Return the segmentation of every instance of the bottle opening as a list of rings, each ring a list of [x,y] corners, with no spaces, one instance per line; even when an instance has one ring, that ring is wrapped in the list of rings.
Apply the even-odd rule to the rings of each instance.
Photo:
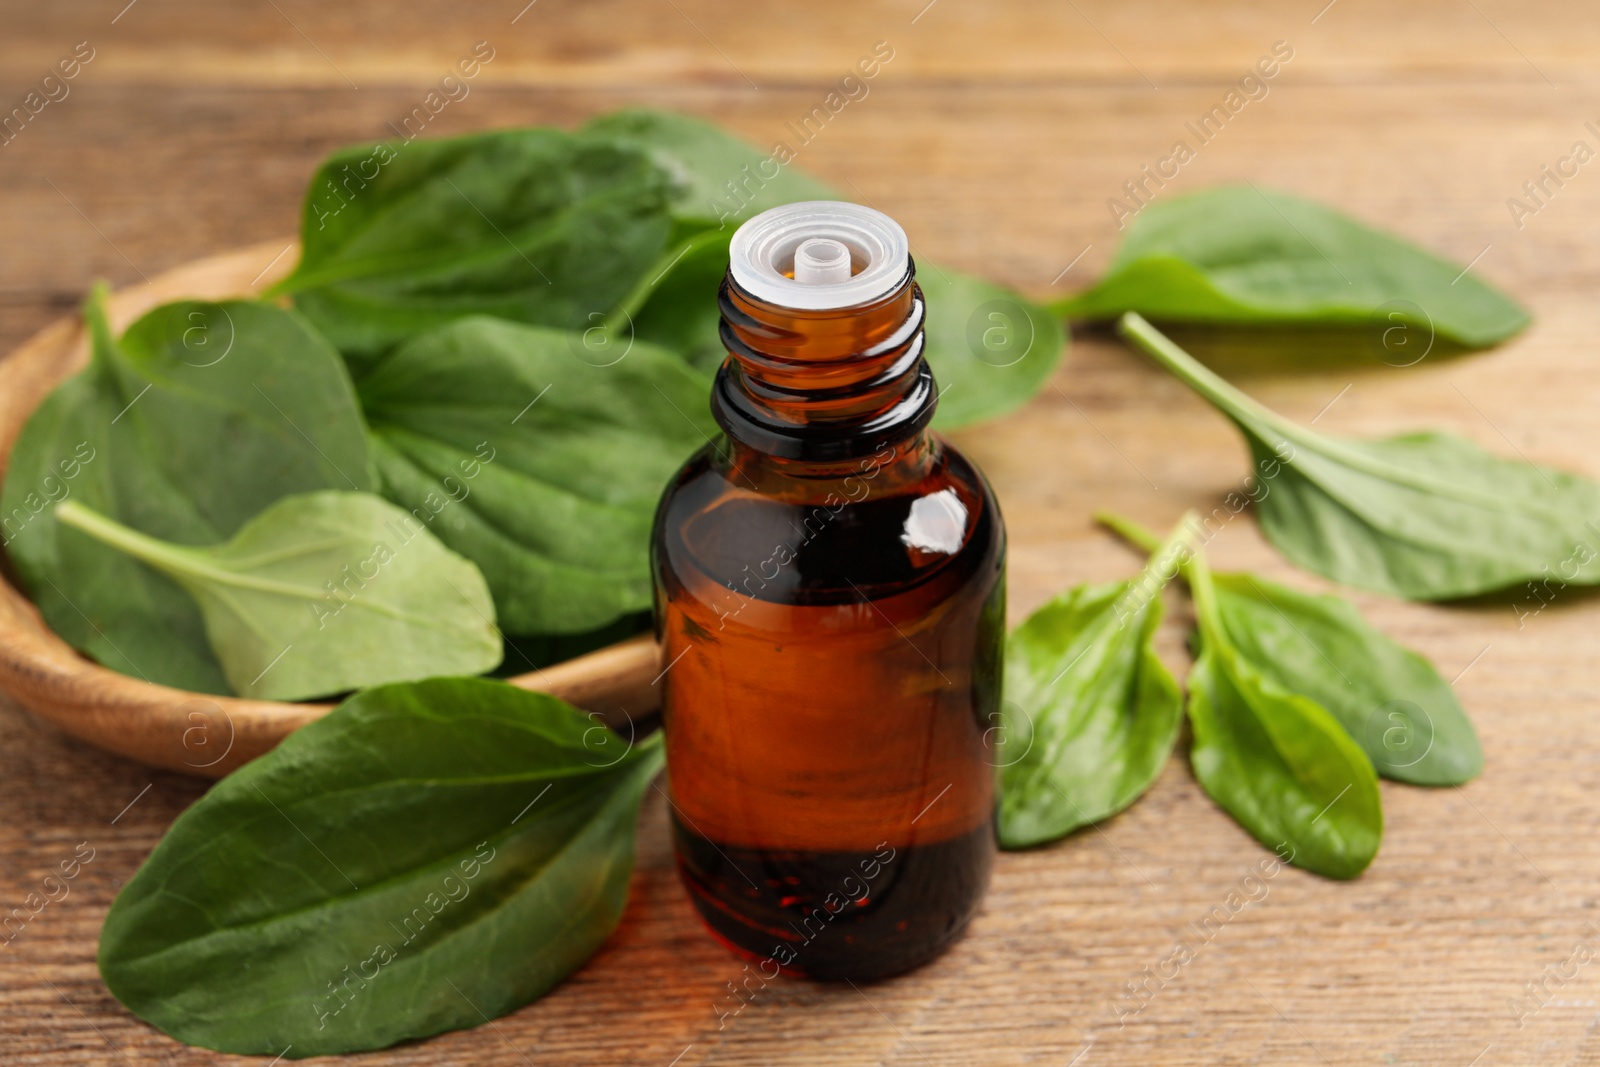
[[[796,251],[793,266],[793,277],[796,282],[807,285],[832,284],[847,281],[857,272],[850,249],[843,243],[830,238],[812,238],[803,242]]]
[[[869,303],[887,296],[903,284],[910,268],[909,242],[902,228],[887,215],[865,206],[833,201],[810,201],[781,206],[761,213],[742,225],[732,238],[730,267],[733,280],[751,296],[776,306],[800,310],[836,310]]]

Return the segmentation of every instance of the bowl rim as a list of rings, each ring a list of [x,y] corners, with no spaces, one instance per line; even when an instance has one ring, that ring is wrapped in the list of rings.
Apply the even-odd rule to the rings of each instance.
[[[8,556],[0,580],[0,689],[30,712],[80,740],[150,765],[216,779],[273,748],[293,730],[330,712],[332,703],[287,703],[184,691],[115,672],[83,656],[52,631],[18,585]],[[646,717],[659,706],[659,654],[653,637],[644,634],[564,663],[507,679],[510,684],[559,696],[617,728]],[[117,332],[156,306],[180,299],[216,300],[257,296],[292,270],[299,241],[278,239],[189,262],[108,295],[107,313]],[[11,451],[29,416],[58,385],[88,364],[88,336],[78,314],[56,320],[0,359],[0,485],[8,470]]]

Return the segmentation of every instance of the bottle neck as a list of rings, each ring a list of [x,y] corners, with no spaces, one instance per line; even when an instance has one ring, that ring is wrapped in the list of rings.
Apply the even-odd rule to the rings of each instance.
[[[773,457],[829,465],[892,452],[902,454],[925,451],[925,438],[938,396],[924,353],[925,302],[910,269],[897,289],[877,301],[844,309],[812,311],[780,307],[752,297],[729,276],[719,290],[720,336],[730,356],[719,370],[712,396],[712,413],[735,446]]]

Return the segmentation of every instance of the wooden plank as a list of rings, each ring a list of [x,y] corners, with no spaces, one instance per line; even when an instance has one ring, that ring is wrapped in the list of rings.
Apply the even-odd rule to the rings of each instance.
[[[1548,288],[1592,286],[1597,257],[1580,221],[1600,200],[1600,184],[1582,171],[1519,230],[1505,203],[1581,137],[1597,144],[1581,108],[1549,108],[1544,87],[1436,86],[1408,98],[1428,112],[1426,124],[1396,123],[1392,87],[1300,86],[1286,80],[1267,99],[1246,107],[1212,143],[1201,145],[1184,127],[1222,98],[1216,90],[1032,89],[935,87],[872,96],[842,113],[810,143],[801,143],[789,125],[817,101],[808,90],[769,91],[750,102],[707,88],[682,88],[650,99],[716,120],[760,146],[781,140],[798,150],[796,164],[897,214],[925,256],[1002,279],[1036,293],[1065,292],[1103,269],[1119,232],[1109,199],[1133,205],[1123,186],[1182,140],[1195,142],[1196,158],[1154,196],[1242,179],[1317,196],[1465,262],[1494,245],[1475,268],[1531,301]],[[194,258],[294,231],[306,179],[321,156],[340,144],[379,137],[417,101],[414,92],[371,90],[329,107],[320,92],[84,86],[59,113],[49,112],[4,151],[8,194],[0,207],[0,226],[26,254],[0,259],[0,306],[71,306],[97,274],[124,284]],[[436,119],[429,135],[523,122],[576,125],[589,115],[642,100],[634,91],[482,90]],[[9,349],[42,321],[0,328]],[[1060,273],[1087,245],[1090,249],[1067,276]]]
[[[191,0],[131,5],[112,0],[94,15],[68,5],[32,12],[0,38],[0,60],[18,81],[85,38],[101,51],[89,69],[93,78],[174,86],[210,84],[368,88],[385,84],[426,85],[485,39],[497,52],[482,76],[486,82],[568,86],[712,84],[750,92],[839,78],[881,39],[897,50],[889,70],[896,79],[967,83],[1105,83],[1170,88],[1187,83],[1235,78],[1277,39],[1315,51],[1305,62],[1318,78],[1369,81],[1443,78],[1564,85],[1591,76],[1600,27],[1581,0],[1542,4],[1535,19],[1509,0],[1427,0],[1398,7],[1375,0],[1233,0],[1225,6],[1091,0],[1065,4],[1036,0],[999,5],[942,0],[896,0],[730,8],[716,0],[642,4],[611,0],[564,6],[515,0],[467,11],[447,0],[408,4],[404,19],[363,7],[284,0],[268,5],[218,5]]]
[[[1504,350],[1406,368],[1330,364],[1308,350],[1302,370],[1271,370],[1237,352],[1216,358],[1247,390],[1292,416],[1337,432],[1379,434],[1427,424],[1456,430],[1490,447],[1600,475],[1594,345],[1600,179],[1584,170],[1518,230],[1504,202],[1586,133],[1597,25],[1588,7],[1561,2],[1531,18],[1504,0],[1406,5],[1340,0],[1312,24],[1321,3],[987,5],[941,0],[911,25],[922,0],[717,12],[710,3],[535,5],[512,27],[517,8],[278,4],[332,60],[328,63],[271,7],[141,2],[111,25],[121,0],[94,17],[59,5],[10,18],[0,49],[9,94],[85,35],[105,45],[66,99],[0,152],[0,350],[7,350],[76,300],[97,274],[119,282],[293,230],[304,178],[330,147],[380,135],[477,38],[501,48],[469,98],[441,113],[428,135],[522,122],[573,124],[610,107],[644,101],[706,114],[762,144],[815,104],[826,83],[880,37],[898,48],[880,80],[800,153],[799,164],[902,218],[924,258],[994,276],[1041,295],[1064,292],[1104,267],[1118,235],[1106,204],[1276,38],[1293,41],[1297,56],[1160,195],[1240,178],[1320,197],[1467,262],[1533,306],[1538,323]],[[1459,791],[1384,785],[1387,839],[1370,873],[1349,885],[1283,871],[1119,1028],[1119,999],[1267,855],[1205,798],[1179,760],[1130,812],[1049,849],[1003,858],[983,915],[951,955],[906,978],[862,989],[779,982],[719,1026],[718,1008],[742,969],[702,932],[675,880],[659,796],[645,805],[633,899],[616,939],[552,997],[486,1027],[375,1055],[370,1063],[923,1064],[1388,1063],[1570,1064],[1600,1062],[1596,967],[1582,966],[1521,1026],[1509,1002],[1595,936],[1600,809],[1593,794],[1600,599],[1568,590],[1521,627],[1508,597],[1445,608],[1354,596],[1371,619],[1454,675],[1488,753],[1484,777]],[[10,1063],[229,1062],[176,1045],[124,1013],[98,982],[93,964],[97,926],[118,887],[203,785],[88,750],[7,706],[0,710],[0,908],[16,907],[80,841],[97,851],[78,879],[10,944],[0,981],[0,1045]],[[1212,507],[1246,472],[1234,431],[1167,376],[1099,332],[1088,333],[1045,393],[1017,416],[959,437],[993,479],[1009,520],[1014,618],[1070,584],[1129,573],[1135,559],[1087,520],[1101,506],[1164,524],[1188,506]],[[1242,516],[1216,540],[1214,559],[1310,589],[1320,583],[1286,566]],[[1180,665],[1184,604],[1175,597],[1162,647]]]

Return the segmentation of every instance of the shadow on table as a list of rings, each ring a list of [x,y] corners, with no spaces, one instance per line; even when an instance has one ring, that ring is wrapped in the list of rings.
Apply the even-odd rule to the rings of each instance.
[[[1401,370],[1433,362],[1453,360],[1478,351],[1411,326],[1380,324],[1338,327],[1304,327],[1268,326],[1241,328],[1187,323],[1157,322],[1157,327],[1181,347],[1228,379],[1295,372],[1318,373],[1336,370]],[[1117,338],[1113,322],[1073,323],[1072,330],[1079,337]]]

